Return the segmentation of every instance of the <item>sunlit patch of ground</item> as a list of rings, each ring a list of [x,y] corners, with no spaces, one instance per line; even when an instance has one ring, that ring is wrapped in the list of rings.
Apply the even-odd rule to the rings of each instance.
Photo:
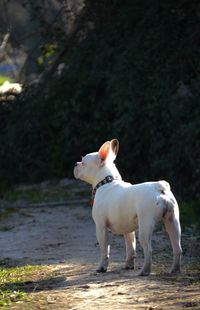
[[[107,309],[111,310],[132,309],[200,309],[200,237],[191,231],[183,233],[182,239],[183,253],[182,274],[174,276],[168,274],[172,260],[172,252],[168,237],[163,229],[159,227],[154,233],[152,242],[153,250],[153,263],[152,274],[148,277],[140,277],[136,276],[137,271],[142,267],[143,255],[139,245],[134,271],[124,270],[125,250],[123,237],[110,235],[111,251],[110,265],[107,273],[99,274],[95,272],[99,257],[99,250],[95,235],[95,226],[91,217],[91,210],[87,203],[84,193],[82,200],[80,193],[77,197],[77,187],[74,192],[71,184],[70,190],[64,198],[69,197],[68,203],[49,204],[48,200],[41,203],[24,203],[10,206],[10,211],[5,208],[4,213],[0,220],[0,245],[1,251],[0,293],[1,298],[0,309],[15,309],[19,310],[44,309],[69,309],[73,310],[84,309]],[[86,193],[86,188],[80,186],[79,191]]]

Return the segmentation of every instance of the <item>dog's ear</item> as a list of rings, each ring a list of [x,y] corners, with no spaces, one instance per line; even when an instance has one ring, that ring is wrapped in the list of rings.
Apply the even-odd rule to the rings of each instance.
[[[111,142],[111,148],[113,152],[115,155],[116,157],[119,150],[119,141],[116,139],[112,139]]]
[[[98,152],[99,158],[102,160],[100,161],[105,161],[107,158],[109,154],[111,146],[111,142],[109,141],[108,141],[104,143],[100,148]]]

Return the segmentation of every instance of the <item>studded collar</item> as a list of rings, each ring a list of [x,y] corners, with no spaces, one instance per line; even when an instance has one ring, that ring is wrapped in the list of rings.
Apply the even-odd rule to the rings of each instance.
[[[93,206],[94,200],[97,189],[104,185],[113,182],[111,181],[118,179],[116,178],[115,178],[111,175],[109,175],[107,176],[95,186],[93,190],[92,191],[90,204],[92,208]]]

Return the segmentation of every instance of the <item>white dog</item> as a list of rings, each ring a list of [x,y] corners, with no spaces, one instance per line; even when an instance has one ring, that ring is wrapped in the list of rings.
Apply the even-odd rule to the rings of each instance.
[[[92,215],[96,225],[96,232],[101,252],[101,257],[100,264],[97,270],[99,272],[103,272],[107,271],[109,256],[108,229],[115,234],[123,235],[125,239],[126,249],[126,269],[134,269],[134,259],[136,255],[136,249],[135,230],[139,228],[139,240],[144,252],[144,263],[139,275],[148,275],[151,271],[151,258],[152,254],[151,241],[152,234],[155,224],[159,221],[163,221],[170,238],[173,250],[173,264],[171,269],[171,273],[176,273],[180,272],[181,255],[182,251],[180,243],[181,233],[179,218],[179,210],[177,202],[170,189],[170,185],[165,181],[149,182],[133,185],[123,181],[114,163],[119,147],[119,143],[117,139],[113,139],[104,143],[101,147],[98,152],[91,153],[82,158],[82,161],[75,164],[74,173],[75,178],[80,179],[88,183],[92,184],[94,205],[93,204]]]

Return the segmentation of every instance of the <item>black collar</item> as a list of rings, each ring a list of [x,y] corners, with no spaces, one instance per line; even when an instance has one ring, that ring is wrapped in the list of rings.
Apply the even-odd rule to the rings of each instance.
[[[115,178],[111,175],[106,176],[102,181],[101,181],[96,185],[92,191],[91,200],[91,206],[93,206],[93,204],[96,192],[98,188],[108,183],[110,183],[114,180],[118,178]]]

